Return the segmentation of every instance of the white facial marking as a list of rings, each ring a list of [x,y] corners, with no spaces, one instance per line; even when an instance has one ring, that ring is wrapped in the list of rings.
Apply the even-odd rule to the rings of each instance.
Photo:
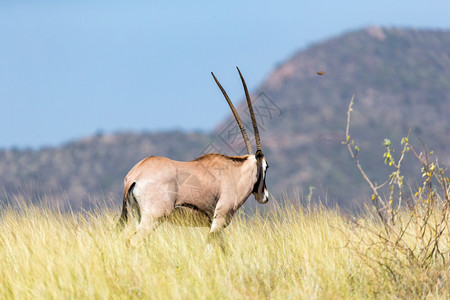
[[[264,159],[262,163],[263,171],[266,171],[267,165],[267,163],[265,159]]]
[[[259,184],[258,184],[256,193],[254,195],[256,200],[262,204],[267,202],[268,200],[269,194],[267,188],[265,188],[265,180],[266,170],[268,166],[268,165],[265,159],[262,159],[261,166],[261,172],[259,175],[259,180],[260,178]]]

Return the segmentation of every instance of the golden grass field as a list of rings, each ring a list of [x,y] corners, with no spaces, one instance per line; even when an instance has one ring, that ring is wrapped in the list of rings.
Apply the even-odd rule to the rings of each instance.
[[[440,250],[446,260],[432,258],[429,265],[424,267],[410,262],[377,239],[377,232],[382,232],[382,225],[374,218],[362,215],[356,223],[348,219],[337,210],[320,207],[306,209],[300,205],[286,204],[272,209],[267,213],[237,214],[226,231],[227,251],[223,252],[219,247],[208,252],[205,246],[208,229],[184,227],[167,224],[162,225],[137,247],[127,246],[127,238],[132,234],[135,225],[130,223],[122,233],[115,230],[119,208],[98,210],[92,213],[78,214],[65,214],[55,210],[23,205],[20,209],[4,208],[0,214],[0,299],[116,299],[130,298],[163,299],[379,299],[406,298],[450,299],[449,231],[447,227]]]

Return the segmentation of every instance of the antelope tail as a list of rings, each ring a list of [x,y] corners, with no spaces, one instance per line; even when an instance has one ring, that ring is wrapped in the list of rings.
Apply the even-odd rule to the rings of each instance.
[[[137,217],[139,223],[140,222],[141,216],[139,204],[133,195],[133,189],[136,183],[134,181],[129,187],[124,189],[123,200],[123,205],[121,215],[117,225],[118,230],[119,229],[123,229],[128,220],[128,204],[129,204],[134,216]]]

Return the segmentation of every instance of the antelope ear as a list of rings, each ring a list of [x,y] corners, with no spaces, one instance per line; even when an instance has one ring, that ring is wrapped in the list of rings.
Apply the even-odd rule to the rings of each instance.
[[[255,156],[256,159],[259,160],[263,158],[264,156],[263,152],[261,150],[257,150]]]

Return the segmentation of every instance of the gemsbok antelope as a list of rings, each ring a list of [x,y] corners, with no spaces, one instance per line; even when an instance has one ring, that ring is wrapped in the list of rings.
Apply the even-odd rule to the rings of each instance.
[[[269,195],[265,182],[268,165],[262,150],[259,133],[249,93],[244,78],[237,67],[243,85],[250,114],[257,148],[257,152],[253,155],[253,150],[243,124],[235,108],[226,92],[212,72],[211,74],[229,105],[239,127],[249,155],[237,156],[230,156],[214,153],[205,154],[192,161],[184,162],[172,160],[168,158],[151,156],[144,159],[135,165],[126,176],[124,181],[123,204],[119,225],[123,226],[128,220],[128,204],[139,223],[135,234],[140,236],[153,230],[163,221],[167,220],[177,224],[175,216],[182,216],[186,219],[195,219],[195,223],[187,222],[181,225],[196,226],[210,226],[209,240],[221,232],[230,222],[234,214],[252,193],[259,203],[263,204],[267,202]]]

